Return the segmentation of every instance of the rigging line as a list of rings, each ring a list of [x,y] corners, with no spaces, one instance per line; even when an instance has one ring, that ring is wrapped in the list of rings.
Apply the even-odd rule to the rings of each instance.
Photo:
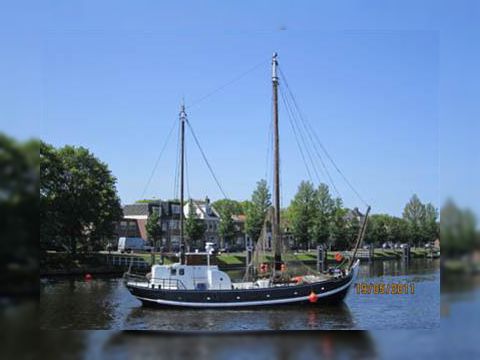
[[[192,126],[188,120],[186,120],[186,122],[191,131],[191,133],[195,141],[209,170],[217,185],[221,192],[224,197],[224,198],[228,198],[226,194],[216,176],[203,150],[195,133]]]
[[[322,157],[316,146],[314,141],[309,131],[305,125],[301,120],[300,114],[295,114],[292,108],[291,110],[292,114],[295,123],[298,129],[298,132],[307,140],[302,139],[307,151],[308,151],[308,147],[306,144],[309,138],[312,145],[312,147],[315,153],[318,157],[321,163],[323,170],[323,172],[321,168],[320,171],[326,177],[328,182],[330,186],[334,190],[338,197],[341,197],[339,192],[329,172],[327,167],[326,167]],[[312,165],[318,178],[317,168],[313,160],[314,156],[311,156],[311,152],[308,152],[309,157],[312,163]],[[287,95],[286,100],[291,108],[291,105]],[[308,137],[303,134],[303,132],[307,133]],[[321,183],[320,180],[319,178],[319,183]]]
[[[355,194],[364,204],[368,206],[368,204],[359,193],[339,168],[322,143],[319,138],[312,126],[308,121],[304,120],[309,126],[311,131],[317,140],[320,146],[336,170],[342,177],[345,182],[349,187]],[[301,112],[294,96],[292,92],[289,87],[284,74],[279,66],[279,71],[286,86],[288,91],[292,98],[295,106],[300,116],[303,118],[303,116]]]
[[[187,148],[187,141],[185,141],[184,148],[185,154],[184,152],[185,166],[185,176],[187,192],[188,198],[191,199],[190,189],[189,174],[188,158],[187,153],[188,155]]]
[[[311,164],[313,171],[316,176],[318,182],[320,183],[320,176],[319,176],[317,168],[313,159],[313,157],[307,145],[306,138],[302,133],[302,129],[298,124],[298,120],[297,120],[293,111],[289,103],[287,98],[285,98],[285,102],[287,106],[287,110],[289,114],[289,115],[293,120],[292,124],[297,127],[297,133],[301,136],[299,136],[302,143],[303,143],[304,149]],[[283,90],[280,92],[282,93],[284,97]]]
[[[152,180],[159,163],[162,156],[168,144],[172,134],[177,124],[177,121],[175,120],[167,136],[159,154],[156,160],[148,180],[146,184],[140,197],[140,199],[143,199],[148,188]]]
[[[321,173],[326,175],[328,183],[333,189],[337,196],[341,198],[341,194],[336,186],[334,181],[326,165],[320,152],[317,147],[315,142],[309,130],[297,108],[298,118],[295,116],[296,121],[298,121],[297,125],[301,130],[298,131],[305,131],[305,132],[310,140],[313,149],[315,153],[319,159],[324,172]],[[288,96],[287,99],[288,101]]]
[[[261,66],[261,65],[265,64],[266,60],[263,60],[257,64],[246,71],[237,76],[226,83],[213,90],[200,98],[191,103],[190,105],[185,108],[189,109],[195,106],[199,103],[205,100],[220,91],[232,84],[238,81]],[[267,60],[270,61],[270,58]]]
[[[173,189],[173,199],[177,199],[179,198],[178,193],[179,189],[179,178],[180,164],[179,166],[181,155],[180,150],[180,146],[181,128],[179,125],[177,140],[176,154],[177,154],[176,158],[175,167],[175,171]]]
[[[309,177],[310,181],[314,182],[313,181],[309,167],[305,158],[305,156],[302,148],[299,141],[297,133],[293,124],[292,121],[289,111],[287,110],[288,117],[290,125],[294,134],[296,143],[298,147]],[[283,92],[284,91],[280,91],[281,95],[285,108],[288,109],[285,98]]]

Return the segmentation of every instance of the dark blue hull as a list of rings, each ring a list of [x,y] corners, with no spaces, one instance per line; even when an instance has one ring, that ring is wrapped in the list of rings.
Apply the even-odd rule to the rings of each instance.
[[[187,290],[153,289],[127,284],[128,290],[144,304],[149,306],[203,308],[221,308],[271,306],[301,304],[334,304],[342,302],[353,282],[358,269],[354,269],[349,275],[339,279],[334,279],[308,284],[278,286],[266,288],[254,289],[208,290]],[[316,300],[312,298],[311,294],[315,294]]]

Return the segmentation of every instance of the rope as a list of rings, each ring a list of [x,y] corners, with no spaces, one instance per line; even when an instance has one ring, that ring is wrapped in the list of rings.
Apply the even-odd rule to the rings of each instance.
[[[307,127],[303,121],[300,113],[298,109],[296,108],[298,115],[299,121],[293,110],[290,110],[294,119],[294,121],[298,129],[298,131],[302,136],[302,140],[306,149],[309,158],[312,163],[312,167],[313,167],[319,183],[321,182],[313,158],[304,138],[306,136],[301,133],[306,132],[313,148],[315,153],[319,159],[323,169],[322,175],[326,175],[327,181],[330,186],[335,192],[338,197],[341,197],[339,192],[326,166],[320,153],[315,145],[315,143]],[[288,97],[286,97],[287,103],[291,106],[288,101]],[[294,101],[293,97],[291,101]],[[287,84],[285,79],[285,83]]]
[[[261,65],[265,64],[266,60],[263,60],[257,64],[226,83],[213,90],[200,98],[191,103],[190,105],[185,108],[189,109],[195,106],[199,103],[207,99],[213,95],[227,87],[232,84],[238,81],[261,66]],[[270,57],[269,60],[270,62]]]
[[[173,132],[177,124],[176,118],[167,136],[155,163],[148,180],[146,184],[140,197],[140,199],[143,199],[152,179],[157,168],[160,160],[165,150]]]
[[[312,176],[307,162],[302,148],[299,141],[298,137],[297,132],[292,121],[290,111],[286,103],[285,97],[283,91],[281,91],[281,94],[283,102],[287,111],[289,122],[293,132],[295,136],[295,140],[298,147],[309,177],[310,181],[314,182],[313,181]]]
[[[193,128],[188,120],[186,122],[189,128],[198,147],[207,166],[212,176],[221,192],[224,197],[225,198],[229,198],[228,197],[219,182],[207,158],[193,129]]]
[[[177,154],[175,166],[175,172],[173,190],[173,199],[178,199],[179,197],[179,192],[179,182],[180,162],[181,155],[180,152],[180,145],[181,139],[180,141],[181,133],[181,128],[179,125],[179,128],[177,140],[176,154]]]
[[[189,169],[188,162],[188,158],[187,153],[188,155],[187,148],[187,141],[185,141],[184,148],[185,152],[184,156],[185,162],[185,180],[187,191],[188,198],[191,199],[190,188],[189,178],[189,174],[188,169]]]
[[[297,102],[287,82],[284,73],[279,66],[279,71],[283,81],[284,81],[287,89],[293,101],[295,107],[300,117],[304,123],[313,135],[317,141],[323,151],[336,170],[341,176],[347,185],[364,205],[368,206],[367,202],[363,198],[351,183],[340,169],[328,152],[311,125],[303,116],[300,110]]]

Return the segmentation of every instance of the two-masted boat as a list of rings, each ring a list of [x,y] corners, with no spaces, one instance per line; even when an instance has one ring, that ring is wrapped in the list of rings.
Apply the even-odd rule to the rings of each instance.
[[[249,275],[241,281],[233,281],[227,273],[219,269],[217,265],[210,265],[210,253],[207,248],[207,264],[191,264],[185,251],[184,232],[184,194],[183,190],[184,176],[184,137],[186,114],[183,105],[180,113],[181,139],[180,198],[181,207],[180,216],[180,262],[168,265],[155,264],[151,268],[151,272],[144,277],[125,273],[125,284],[129,291],[144,304],[185,308],[234,308],[296,304],[329,304],[342,302],[357,276],[359,263],[355,256],[356,252],[365,232],[366,216],[356,239],[355,249],[344,267],[307,275],[292,276],[287,267],[283,251],[287,248],[283,245],[280,224],[279,136],[278,97],[277,55],[274,53],[272,60],[274,159],[274,202],[272,212],[271,227],[273,256],[268,257],[256,268],[252,269],[254,256],[247,270]]]

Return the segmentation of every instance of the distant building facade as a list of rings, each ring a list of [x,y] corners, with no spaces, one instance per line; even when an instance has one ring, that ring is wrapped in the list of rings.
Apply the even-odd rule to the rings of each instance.
[[[218,229],[220,222],[220,217],[218,213],[211,205],[210,201],[208,197],[204,200],[196,200],[192,199],[186,202],[184,206],[184,214],[185,218],[188,218],[190,211],[190,204],[193,206],[196,217],[204,222],[205,227],[205,231],[203,239],[203,242],[211,242],[218,245],[220,241],[218,233]]]
[[[116,237],[140,237],[147,240],[148,236],[146,228],[146,224],[149,216],[155,212],[159,214],[159,220],[162,231],[161,240],[156,244],[151,244],[158,248],[163,247],[168,250],[177,251],[180,244],[180,215],[181,207],[179,201],[169,201],[153,200],[149,202],[130,204],[123,207],[124,218],[116,225]],[[185,219],[188,218],[190,211],[189,207],[191,203],[194,208],[195,216],[204,222],[205,228],[204,236],[197,248],[203,248],[205,242],[211,242],[219,246],[220,244],[220,238],[218,231],[220,221],[220,217],[218,213],[211,204],[208,197],[204,200],[196,200],[192,199],[185,202],[183,209]],[[236,214],[233,218],[235,226],[235,236],[230,246],[234,245],[239,246],[245,246],[246,237],[244,229],[245,227],[245,216]]]

